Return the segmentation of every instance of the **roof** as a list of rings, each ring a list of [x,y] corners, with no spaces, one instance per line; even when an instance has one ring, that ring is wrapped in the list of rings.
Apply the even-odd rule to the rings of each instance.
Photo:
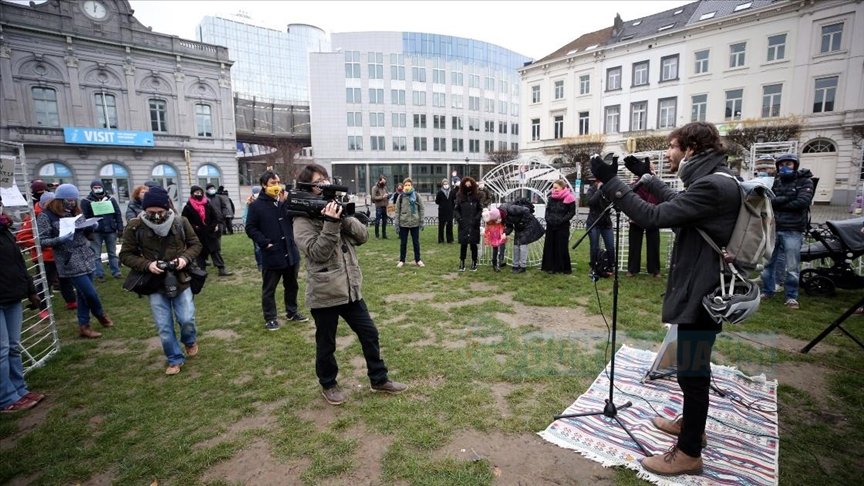
[[[612,37],[614,27],[611,26],[600,30],[583,35],[552,53],[535,62],[535,64],[548,60],[563,57],[576,52],[584,52],[588,47],[605,45]]]
[[[692,25],[707,21],[735,15],[776,3],[784,0],[737,0],[733,1],[727,0],[702,0],[692,15],[687,25]]]
[[[654,36],[668,30],[675,30],[680,29],[686,26],[690,20],[692,15],[697,9],[701,2],[697,1],[695,2],[644,17],[623,22],[623,26],[614,39],[614,43],[630,41],[630,40]]]

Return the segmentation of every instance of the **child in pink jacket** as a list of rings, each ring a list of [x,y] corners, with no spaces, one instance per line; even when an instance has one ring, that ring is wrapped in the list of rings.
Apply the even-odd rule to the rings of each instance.
[[[488,246],[492,248],[492,264],[494,272],[500,272],[501,261],[503,260],[504,247],[506,243],[507,237],[504,225],[501,219],[500,211],[495,208],[483,210],[483,219],[485,223],[484,238],[484,243]]]

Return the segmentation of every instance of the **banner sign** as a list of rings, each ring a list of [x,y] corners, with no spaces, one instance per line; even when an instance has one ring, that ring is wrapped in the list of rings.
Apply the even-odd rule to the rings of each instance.
[[[104,145],[121,146],[154,147],[154,137],[152,132],[144,131],[135,131],[95,128],[64,128],[64,138],[66,143],[73,144]]]

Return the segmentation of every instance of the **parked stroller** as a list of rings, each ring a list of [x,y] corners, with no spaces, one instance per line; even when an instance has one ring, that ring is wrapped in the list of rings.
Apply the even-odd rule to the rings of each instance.
[[[801,262],[807,262],[817,260],[823,261],[827,258],[831,259],[832,265],[818,268],[811,268],[801,271],[800,278],[800,286],[808,295],[817,296],[823,296],[832,295],[837,288],[846,289],[859,289],[864,288],[864,276],[857,275],[851,265],[854,260],[864,254],[864,235],[861,231],[864,224],[864,217],[835,221],[827,221],[824,226],[819,226],[811,228],[808,233],[815,241],[802,248],[801,253]]]

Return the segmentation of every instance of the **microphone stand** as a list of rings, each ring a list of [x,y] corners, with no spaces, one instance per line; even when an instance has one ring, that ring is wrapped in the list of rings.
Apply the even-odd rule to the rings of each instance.
[[[652,456],[632,434],[618,416],[618,412],[632,406],[632,402],[628,401],[617,407],[614,402],[614,383],[618,305],[619,287],[619,272],[618,268],[620,248],[620,232],[621,222],[620,209],[615,208],[616,216],[616,235],[615,264],[613,282],[613,296],[611,342],[612,352],[609,375],[609,396],[605,401],[605,405],[602,411],[598,411],[570,414],[556,415],[553,419],[558,419],[601,415],[613,419],[622,428],[643,453],[647,457]],[[610,203],[604,211],[608,211],[613,207],[614,203]],[[581,238],[574,247],[580,243]]]

